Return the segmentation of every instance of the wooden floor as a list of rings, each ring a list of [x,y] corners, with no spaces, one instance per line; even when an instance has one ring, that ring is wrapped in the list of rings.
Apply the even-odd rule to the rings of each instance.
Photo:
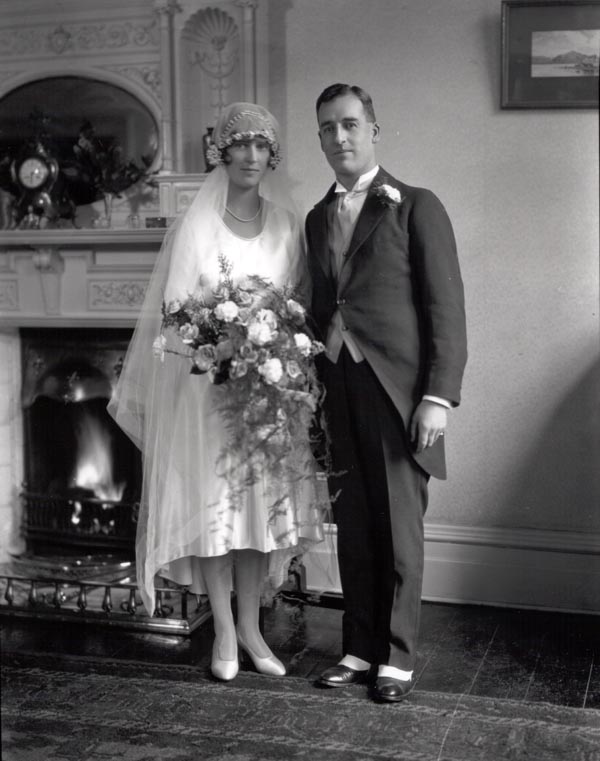
[[[481,607],[424,603],[417,671],[417,689],[503,698],[521,701],[542,701],[573,707],[600,708],[600,617]],[[189,638],[135,632],[81,624],[16,620],[5,617],[0,620],[0,641],[4,658],[15,652],[29,652],[80,655],[141,661],[192,665],[208,671],[213,634],[210,619]],[[273,608],[265,609],[263,621],[265,637],[275,653],[287,664],[289,674],[314,680],[325,667],[337,662],[340,656],[341,610],[308,604],[294,600],[277,599]],[[253,669],[249,663],[243,663],[242,669]]]

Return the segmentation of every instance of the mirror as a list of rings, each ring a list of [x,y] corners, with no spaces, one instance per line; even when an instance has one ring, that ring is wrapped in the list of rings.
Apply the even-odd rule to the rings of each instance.
[[[32,114],[42,114],[44,118],[44,130],[47,134],[54,154],[60,164],[73,159],[73,147],[77,142],[82,124],[87,121],[92,125],[97,136],[107,145],[120,145],[124,161],[132,160],[138,165],[148,162],[156,163],[159,147],[159,131],[155,118],[147,107],[132,94],[122,88],[108,82],[75,76],[58,76],[37,80],[18,87],[0,99],[0,156],[13,155],[29,139],[33,137],[36,127]],[[76,191],[78,196],[74,199],[77,204],[85,204],[95,199],[86,198],[86,188],[82,187]]]

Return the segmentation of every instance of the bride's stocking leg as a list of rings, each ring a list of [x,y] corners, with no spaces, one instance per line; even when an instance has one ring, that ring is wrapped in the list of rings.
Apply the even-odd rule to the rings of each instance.
[[[240,638],[258,657],[263,658],[273,655],[260,633],[259,624],[260,602],[260,594],[267,571],[267,554],[254,550],[240,550],[235,552],[235,568],[237,611],[237,625]]]
[[[231,601],[232,559],[231,553],[214,557],[200,558],[201,569],[206,584],[213,617],[213,621],[218,653],[218,657],[225,660],[234,660],[237,656],[237,647],[235,625],[232,610]]]

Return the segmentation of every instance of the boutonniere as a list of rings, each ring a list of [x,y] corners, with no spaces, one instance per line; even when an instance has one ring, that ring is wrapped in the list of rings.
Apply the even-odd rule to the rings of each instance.
[[[397,207],[403,201],[400,191],[396,188],[388,184],[380,184],[375,187],[374,192],[375,196],[385,205],[389,208]]]

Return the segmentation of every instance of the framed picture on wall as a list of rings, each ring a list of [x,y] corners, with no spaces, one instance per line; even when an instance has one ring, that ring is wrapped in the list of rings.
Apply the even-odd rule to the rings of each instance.
[[[502,84],[501,107],[506,109],[527,108],[597,108],[599,103],[600,25],[600,0],[502,0]]]

